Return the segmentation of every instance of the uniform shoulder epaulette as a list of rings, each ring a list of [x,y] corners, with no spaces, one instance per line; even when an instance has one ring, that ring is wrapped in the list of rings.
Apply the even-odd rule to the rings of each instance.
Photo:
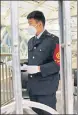
[[[59,37],[53,34],[49,34],[50,38],[57,43],[59,43]]]
[[[47,33],[47,36],[54,38],[58,36],[53,35],[55,34]]]
[[[51,37],[51,33],[47,33],[46,35]]]
[[[59,37],[55,35],[52,34],[52,38],[54,38],[54,41],[57,43],[59,43]]]
[[[50,35],[54,38],[58,38],[59,37],[53,34]]]

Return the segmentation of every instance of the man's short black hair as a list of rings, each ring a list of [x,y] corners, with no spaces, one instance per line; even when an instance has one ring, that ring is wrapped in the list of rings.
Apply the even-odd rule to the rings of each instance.
[[[42,22],[44,27],[45,23],[45,18],[44,14],[40,11],[34,11],[32,12],[29,14],[28,13],[27,19],[29,19],[33,18],[37,20]]]

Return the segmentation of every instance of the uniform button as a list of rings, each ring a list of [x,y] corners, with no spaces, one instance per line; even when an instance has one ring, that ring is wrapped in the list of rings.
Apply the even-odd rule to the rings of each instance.
[[[33,60],[35,58],[33,55]]]
[[[40,51],[42,51],[41,48]]]
[[[32,78],[32,74],[30,77]]]
[[[36,49],[36,47],[33,48]]]

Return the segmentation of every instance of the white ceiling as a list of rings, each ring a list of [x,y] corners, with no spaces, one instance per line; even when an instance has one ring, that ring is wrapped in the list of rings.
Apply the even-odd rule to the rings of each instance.
[[[19,27],[22,31],[22,29],[26,29],[26,28],[28,25],[26,17],[27,17],[28,13],[29,13],[34,10],[39,10],[43,12],[45,16],[47,21],[46,22],[46,27],[50,32],[53,31],[51,32],[56,32],[56,34],[59,29],[58,16],[58,1],[18,1],[19,11]],[[10,26],[11,24],[11,18],[10,5],[10,1],[1,1],[1,25],[4,26]],[[70,5],[71,17],[71,26],[72,36],[74,36],[73,38],[75,39],[77,35],[76,36],[77,32],[77,1],[70,1]]]
[[[39,10],[43,12],[46,18],[46,20],[55,19],[59,18],[58,17],[58,1],[20,1],[18,2],[19,10],[19,24],[23,24],[24,23],[25,24],[27,22],[26,17],[28,14],[29,13],[34,10]],[[1,24],[3,25],[7,25],[5,26],[10,25],[10,1],[1,1]],[[71,16],[76,16],[77,14],[77,2],[75,1],[71,1],[71,8],[70,6],[71,12]]]

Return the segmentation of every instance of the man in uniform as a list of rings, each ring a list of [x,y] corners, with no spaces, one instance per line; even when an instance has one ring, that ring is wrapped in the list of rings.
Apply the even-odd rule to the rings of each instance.
[[[54,35],[49,33],[45,28],[45,19],[44,14],[40,11],[34,11],[29,14],[28,15],[27,17],[29,25],[28,32],[31,34],[33,34],[33,37],[29,40],[28,45],[28,64],[27,68],[28,74],[28,83],[27,87],[29,95],[31,101],[39,102],[47,105],[53,108],[54,109],[56,109],[56,92],[58,88],[59,80],[60,59],[59,56],[59,41],[58,37]],[[34,110],[40,115],[40,114],[44,115],[45,113],[44,111],[42,114],[42,111],[35,109]]]

